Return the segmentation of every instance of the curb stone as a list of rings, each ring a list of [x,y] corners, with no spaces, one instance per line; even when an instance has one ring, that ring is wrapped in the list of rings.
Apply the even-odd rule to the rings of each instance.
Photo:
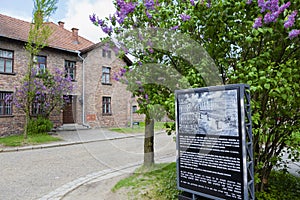
[[[101,139],[92,140],[82,141],[64,142],[58,143],[54,143],[39,145],[29,146],[19,147],[11,148],[13,147],[0,148],[0,153],[12,152],[25,151],[30,150],[45,149],[50,148],[67,146],[83,144],[88,143],[98,142],[112,140],[124,139],[128,138],[132,138],[141,136],[145,136],[144,135],[143,133],[139,134],[131,135],[126,135],[118,137],[107,138]],[[163,131],[162,132],[158,132],[155,134],[160,134],[164,133]]]

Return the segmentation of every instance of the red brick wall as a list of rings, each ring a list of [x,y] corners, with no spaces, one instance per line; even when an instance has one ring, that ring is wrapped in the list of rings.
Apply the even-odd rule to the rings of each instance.
[[[12,40],[7,40],[0,37],[0,49],[10,50],[14,52],[14,70],[13,70],[15,74],[11,75],[7,74],[0,74],[0,91],[7,91],[14,92],[16,86],[20,85],[25,73],[27,69],[28,61],[28,55],[24,48],[24,43]],[[13,105],[13,116],[4,117],[0,117],[0,137],[2,136],[14,134],[22,134],[23,130],[25,119],[24,113],[20,111]],[[47,67],[51,72],[56,66],[64,70],[64,64],[65,60],[72,60],[77,61],[78,64],[79,78],[81,75],[81,63],[79,61],[76,53],[68,53],[63,51],[50,49],[51,48],[46,48],[42,51],[38,54],[40,55],[47,56]],[[55,114],[51,116],[55,126],[60,126],[62,123],[61,113],[60,111]],[[77,90],[73,93],[79,93]],[[76,85],[78,82],[75,82]]]
[[[95,115],[97,120],[90,121],[86,121],[90,126],[95,127],[123,127],[127,126],[130,121],[130,105],[131,93],[126,90],[126,85],[119,82],[113,79],[114,74],[119,72],[119,70],[127,64],[122,60],[117,57],[112,49],[108,49],[111,51],[111,58],[101,56],[103,47],[107,50],[105,46],[101,46],[94,49],[87,54],[85,65],[86,81],[86,91],[85,95],[86,109],[86,115]],[[102,97],[110,97],[112,102],[111,101],[111,105],[112,115],[106,115],[102,113]],[[102,68],[103,66],[111,68],[110,77],[110,83],[112,83],[108,85],[102,83]]]

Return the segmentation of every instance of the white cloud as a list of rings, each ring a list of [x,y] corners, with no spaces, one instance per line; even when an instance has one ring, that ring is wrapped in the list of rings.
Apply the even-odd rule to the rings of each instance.
[[[65,22],[65,28],[71,31],[71,28],[79,28],[79,35],[84,37],[96,43],[99,42],[99,38],[105,36],[100,27],[97,27],[90,22],[89,16],[94,13],[101,19],[109,16],[109,14],[113,14],[115,10],[113,5],[112,0],[93,0],[95,1],[87,0],[80,0],[82,1],[74,0],[69,0],[66,5],[67,5],[67,12],[65,16],[61,21]]]

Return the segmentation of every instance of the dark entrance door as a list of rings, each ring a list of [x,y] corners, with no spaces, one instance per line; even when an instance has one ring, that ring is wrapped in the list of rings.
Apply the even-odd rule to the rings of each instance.
[[[69,95],[67,100],[65,100],[65,104],[63,112],[63,123],[66,124],[74,123],[75,122],[74,117],[73,108],[72,104],[73,106],[73,96]]]

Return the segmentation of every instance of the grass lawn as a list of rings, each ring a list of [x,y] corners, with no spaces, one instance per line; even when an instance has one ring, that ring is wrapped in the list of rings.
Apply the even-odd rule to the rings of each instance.
[[[142,167],[138,169],[130,176],[126,178],[119,181],[112,189],[113,193],[121,188],[128,188],[128,195],[129,199],[136,200],[144,199],[159,200],[173,200],[177,199],[178,193],[179,192],[176,188],[176,163],[166,163],[162,164],[156,164],[151,168],[146,168]]]
[[[18,146],[34,145],[38,144],[42,144],[56,141],[60,141],[62,139],[46,134],[38,134],[34,135],[28,135],[27,139],[25,140],[23,136],[24,135],[9,136],[2,138],[0,138],[0,145],[7,146],[15,147]]]
[[[164,164],[156,164],[152,169],[151,167],[149,171],[142,167],[138,169],[130,176],[126,178],[121,180],[112,188],[112,192],[115,192],[120,189],[126,189],[128,197],[128,199],[145,200],[177,200],[179,192],[177,189],[176,180],[176,163],[166,163]],[[268,189],[264,192],[256,193],[256,199],[261,200],[292,200],[300,200],[300,177],[296,177],[288,173],[285,173],[281,171],[272,171],[269,181],[269,185]]]
[[[112,128],[108,129],[115,132],[124,133],[144,133],[145,127],[145,123],[143,122],[139,122],[139,125],[133,125],[132,129],[131,127]],[[166,130],[165,129],[164,124],[167,122],[155,122],[154,124],[154,128],[155,132],[162,131]]]

